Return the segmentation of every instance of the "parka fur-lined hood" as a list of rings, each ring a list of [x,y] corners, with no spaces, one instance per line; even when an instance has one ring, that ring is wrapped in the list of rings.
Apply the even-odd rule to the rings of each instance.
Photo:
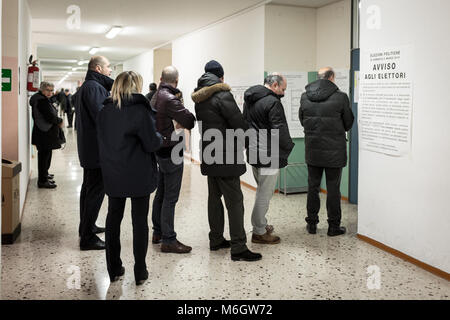
[[[208,72],[203,75],[198,81],[198,86],[192,94],[191,96],[192,100],[196,103],[200,103],[207,100],[215,94],[215,93],[223,91],[231,91],[231,87],[227,84],[221,82],[219,78],[213,74]]]

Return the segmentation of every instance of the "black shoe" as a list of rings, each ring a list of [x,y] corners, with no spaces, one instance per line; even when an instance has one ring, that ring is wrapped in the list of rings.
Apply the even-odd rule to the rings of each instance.
[[[214,246],[210,246],[210,250],[212,251],[216,251],[223,248],[230,248],[231,246],[231,242],[229,240],[225,240],[225,239],[218,245]]]
[[[115,282],[120,279],[120,277],[124,275],[125,271],[125,268],[122,266],[119,272],[115,274],[110,274],[110,282]]]
[[[53,179],[54,178],[54,174],[48,174],[48,179]]]
[[[50,181],[47,181],[43,183],[38,182],[38,188],[42,188],[53,189],[57,187],[57,185],[49,182]]]
[[[94,233],[97,234],[103,233],[107,230],[103,227],[94,226]]]
[[[49,178],[47,181],[52,184],[55,184],[55,181],[54,180]]]
[[[309,233],[312,234],[316,234],[317,226],[316,224],[310,224],[308,222],[306,228]]]
[[[247,250],[239,254],[231,254],[231,259],[234,261],[257,261],[261,259],[262,259],[262,255],[258,253],[254,253],[247,249]]]
[[[341,235],[346,233],[346,228],[344,227],[340,227],[336,228],[329,228],[328,231],[327,235],[330,236],[336,236]]]
[[[81,251],[96,250],[104,250],[105,248],[105,242],[99,238],[88,244],[84,245],[80,244],[80,249]]]
[[[136,285],[138,286],[144,284],[147,279],[148,279],[148,274],[149,276],[147,269],[142,275],[138,276],[135,273],[135,277]]]

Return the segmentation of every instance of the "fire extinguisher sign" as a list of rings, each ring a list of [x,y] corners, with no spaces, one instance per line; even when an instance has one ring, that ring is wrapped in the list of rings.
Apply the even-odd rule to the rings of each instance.
[[[12,70],[10,69],[2,69],[2,91],[11,91],[12,77]]]

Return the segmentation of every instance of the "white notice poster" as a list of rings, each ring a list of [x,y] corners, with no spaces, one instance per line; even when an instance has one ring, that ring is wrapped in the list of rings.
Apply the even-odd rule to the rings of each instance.
[[[287,81],[287,88],[285,92],[285,97],[281,99],[282,104],[283,104],[290,133],[292,138],[299,138],[304,137],[304,133],[303,128],[299,120],[299,115],[300,101],[302,93],[305,92],[305,87],[308,83],[308,72],[281,72],[281,74],[285,76]]]
[[[350,85],[350,70],[346,69],[335,69],[335,83],[339,89],[343,92],[345,92],[349,97]]]
[[[413,51],[411,46],[401,46],[392,48],[378,49],[362,53],[361,59],[359,109],[358,113],[359,135],[359,144],[362,149],[381,153],[392,156],[406,156],[410,153],[411,145],[412,106],[413,82]]]

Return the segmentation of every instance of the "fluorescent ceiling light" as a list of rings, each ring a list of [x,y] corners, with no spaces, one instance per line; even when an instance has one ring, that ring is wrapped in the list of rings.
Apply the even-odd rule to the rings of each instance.
[[[111,28],[106,35],[106,38],[111,39],[112,39],[118,35],[122,30],[123,28],[120,26],[115,26]]]
[[[80,62],[79,60],[77,64],[80,66],[88,62],[84,60],[80,60]]]
[[[76,71],[78,69],[76,68],[72,68],[72,71]]]
[[[100,49],[101,48],[95,47],[94,47],[90,49],[89,54],[93,55],[97,53]]]

